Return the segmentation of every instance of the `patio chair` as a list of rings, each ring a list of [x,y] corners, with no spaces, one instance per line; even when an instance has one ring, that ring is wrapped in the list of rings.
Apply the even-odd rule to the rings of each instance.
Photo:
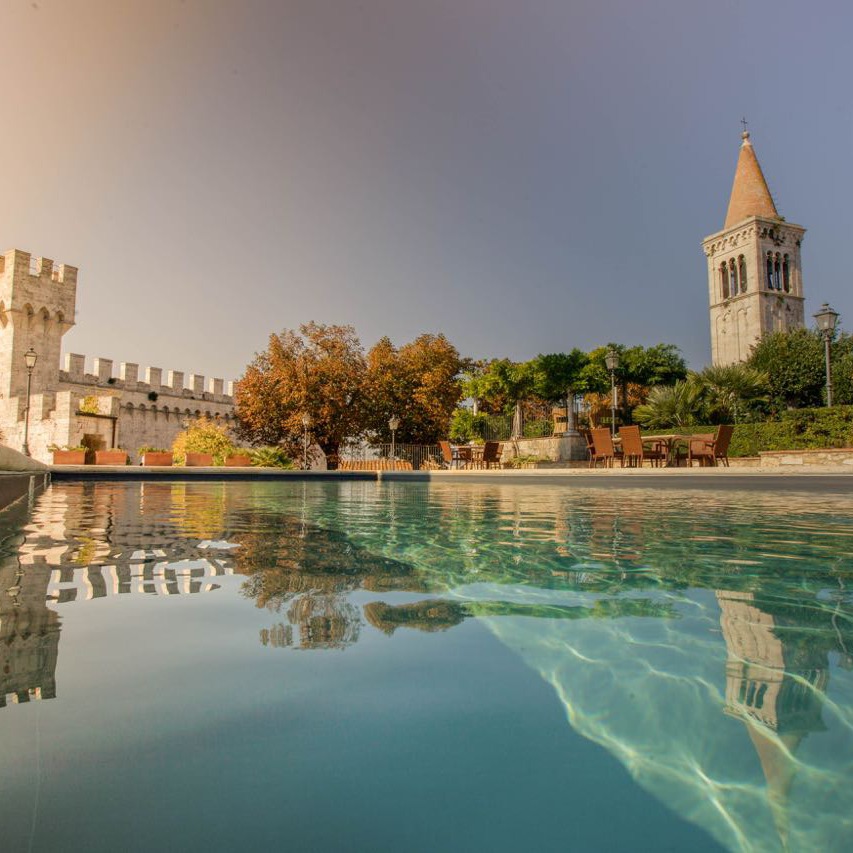
[[[642,467],[644,460],[648,459],[655,466],[663,464],[667,461],[667,454],[660,442],[656,442],[650,447],[644,443],[638,426],[626,426],[620,428],[619,435],[621,440],[622,458],[623,468],[626,464],[630,467]]]
[[[716,435],[709,434],[692,436],[687,448],[687,463],[691,468],[694,459],[698,461],[700,465],[715,466],[720,459],[725,467],[729,466],[727,454],[729,446],[734,429],[734,425],[721,425],[717,428]]]
[[[496,441],[486,441],[484,445],[482,457],[477,463],[478,467],[488,469],[492,467],[500,468],[502,445]]]
[[[604,427],[591,429],[593,448],[592,457],[590,461],[590,467],[596,467],[598,460],[603,460],[605,467],[613,467],[613,461],[617,456],[621,458],[621,451],[615,448],[609,428]]]
[[[442,453],[443,462],[447,468],[459,467],[459,457],[458,450],[451,445],[449,441],[439,441],[438,443]]]
[[[592,463],[594,454],[594,446],[591,434],[589,429],[581,428],[579,432],[586,442],[586,449],[588,457],[589,467],[592,467]]]

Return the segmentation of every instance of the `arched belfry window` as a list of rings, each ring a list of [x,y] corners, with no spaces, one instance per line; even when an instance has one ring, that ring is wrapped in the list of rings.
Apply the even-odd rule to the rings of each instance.
[[[791,287],[790,276],[790,267],[788,254],[783,256],[782,269],[783,287],[785,292],[790,292]]]
[[[779,253],[776,253],[774,261],[774,284],[777,291],[782,291],[781,272],[781,259]]]
[[[725,262],[723,262],[720,267],[720,272],[721,292],[723,300],[728,299],[730,295],[729,288],[728,268]]]
[[[739,280],[740,288],[740,293],[745,293],[747,290],[747,273],[745,257],[741,254],[738,259]]]
[[[766,262],[766,287],[769,289],[773,289],[773,262],[772,253],[768,252]]]
[[[738,292],[737,275],[737,270],[734,258],[729,260],[729,292],[732,297],[736,296]]]

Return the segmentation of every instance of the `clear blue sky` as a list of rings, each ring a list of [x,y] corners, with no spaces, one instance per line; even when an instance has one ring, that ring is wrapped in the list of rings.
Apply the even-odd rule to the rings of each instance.
[[[66,336],[64,350],[233,378],[273,332],[309,321],[353,324],[367,346],[386,334],[400,344],[425,331],[444,332],[465,355],[518,358],[608,342],[678,344],[693,367],[709,361],[706,267],[700,240],[722,227],[738,151],[743,114],[781,215],[808,228],[803,250],[807,317],[828,299],[853,328],[849,254],[853,133],[851,102],[853,5],[848,2],[686,2],[682,0],[233,0],[1,0],[3,132],[0,136],[0,242],[80,266],[78,326]]]

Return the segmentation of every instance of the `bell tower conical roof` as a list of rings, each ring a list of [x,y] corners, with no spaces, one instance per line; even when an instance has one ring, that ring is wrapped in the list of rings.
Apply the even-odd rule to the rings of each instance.
[[[757,216],[773,219],[780,218],[750,140],[749,131],[744,131],[742,135],[743,142],[741,146],[724,227],[726,229],[751,216]]]

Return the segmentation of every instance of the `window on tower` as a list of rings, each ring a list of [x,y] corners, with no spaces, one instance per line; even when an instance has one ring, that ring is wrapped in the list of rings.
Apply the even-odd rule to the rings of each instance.
[[[737,270],[734,258],[729,260],[729,292],[731,296],[736,296],[738,292],[737,275]]]
[[[773,264],[772,253],[768,252],[766,262],[766,287],[769,289],[773,289]]]
[[[726,264],[724,261],[720,267],[720,275],[722,299],[725,300],[729,298],[729,286],[728,269]]]
[[[774,260],[774,282],[775,288],[778,292],[782,290],[781,275],[781,262],[780,255],[777,253]]]
[[[747,290],[747,272],[745,258],[742,254],[738,259],[740,293],[745,293]]]
[[[790,267],[788,254],[783,257],[782,267],[783,287],[785,292],[790,292]]]

